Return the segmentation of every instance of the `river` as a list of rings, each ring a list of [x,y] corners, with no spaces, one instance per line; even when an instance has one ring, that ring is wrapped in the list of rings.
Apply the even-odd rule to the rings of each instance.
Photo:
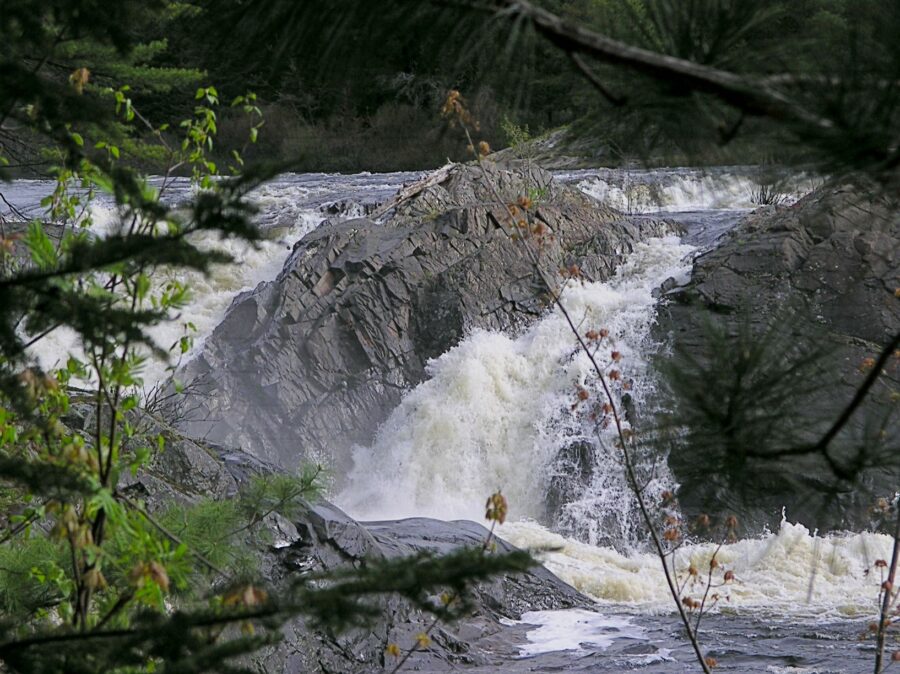
[[[591,480],[548,522],[544,504],[560,447],[580,431],[566,414],[574,383],[589,377],[588,359],[574,353],[572,336],[559,313],[552,311],[527,329],[513,335],[478,330],[428,365],[429,379],[409,392],[379,432],[373,446],[355,448],[353,471],[337,480],[332,499],[360,520],[424,515],[450,519],[480,519],[484,497],[500,487],[510,501],[510,520],[497,533],[515,545],[536,549],[547,568],[597,602],[597,612],[568,611],[533,613],[510,625],[519,645],[505,654],[504,671],[679,672],[697,668],[680,632],[656,557],[647,552],[644,535],[616,455],[594,456]],[[868,533],[815,533],[785,515],[781,527],[723,546],[718,560],[736,576],[701,626],[701,641],[725,672],[871,672],[874,648],[859,637],[876,614],[879,578],[867,571],[876,559],[889,556],[889,537]],[[687,279],[693,254],[715,245],[716,239],[753,207],[754,172],[746,168],[637,170],[590,170],[559,172],[556,177],[626,212],[676,219],[686,227],[686,235],[642,243],[608,283],[571,283],[562,294],[567,308],[578,319],[609,330],[614,349],[623,354],[623,370],[635,381],[632,396],[638,407],[653,393],[653,377],[646,364],[660,347],[650,337],[657,304],[655,289],[668,278]],[[185,314],[195,324],[197,346],[222,319],[235,295],[277,275],[294,243],[328,217],[360,216],[420,173],[352,175],[286,174],[254,192],[265,240],[257,247],[208,239],[202,245],[225,246],[238,263],[217,268],[209,277],[180,273],[194,290]],[[13,206],[32,217],[50,183],[22,180],[0,189]],[[38,357],[47,368],[66,357],[72,337],[59,330],[39,344]],[[678,551],[677,566],[705,568],[714,548],[698,542]],[[101,236],[117,219],[110,203],[101,199],[92,207],[93,229]],[[177,340],[183,329],[179,322],[158,328],[155,337],[164,346]],[[144,373],[146,387],[167,376],[167,363],[151,362]],[[663,465],[648,490],[651,495],[676,486]],[[800,176],[785,187],[789,200],[809,190],[816,181]],[[190,184],[177,180],[166,197],[176,203],[190,196]]]

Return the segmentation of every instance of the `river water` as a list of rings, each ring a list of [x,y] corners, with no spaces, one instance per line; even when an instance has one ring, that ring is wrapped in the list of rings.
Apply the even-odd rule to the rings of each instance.
[[[429,380],[410,391],[379,432],[372,447],[356,447],[352,473],[341,478],[332,499],[360,519],[429,515],[449,519],[480,519],[485,496],[501,487],[510,502],[510,519],[498,534],[518,546],[545,550],[539,556],[551,571],[596,601],[597,612],[562,611],[529,614],[510,628],[520,644],[503,655],[503,671],[616,671],[676,672],[696,670],[674,617],[657,558],[647,553],[641,527],[617,455],[594,455],[591,480],[549,521],[543,505],[561,447],[582,432],[567,413],[575,386],[587,381],[591,371],[558,312],[552,312],[518,335],[476,331],[428,366]],[[718,558],[736,577],[701,628],[701,640],[724,672],[871,672],[872,644],[859,638],[876,613],[879,578],[867,572],[875,560],[889,556],[890,539],[873,533],[815,534],[785,515],[781,528],[723,546]],[[657,302],[654,291],[666,278],[687,279],[695,252],[715,245],[715,240],[751,208],[755,183],[752,169],[666,169],[650,171],[588,170],[558,173],[557,177],[626,212],[678,219],[688,230],[682,239],[671,237],[643,243],[607,283],[570,284],[562,295],[568,311],[584,324],[609,329],[614,349],[623,354],[623,372],[635,382],[631,394],[638,406],[653,393],[653,376],[647,369],[648,357],[661,347],[650,338]],[[420,173],[344,175],[286,174],[254,192],[266,240],[256,248],[234,242],[203,241],[203,245],[224,246],[239,263],[217,268],[209,277],[187,274],[194,296],[184,312],[197,327],[197,344],[221,321],[235,295],[277,275],[294,243],[328,217],[357,217]],[[39,214],[38,201],[51,188],[45,181],[18,181],[0,190],[11,204],[31,217]],[[39,344],[37,355],[46,367],[63,360],[72,338],[59,330]],[[677,566],[707,568],[713,547],[697,543],[680,549]],[[115,209],[101,198],[93,208],[94,230],[101,235],[116,225]],[[676,487],[664,466],[658,466],[649,494]],[[184,329],[177,323],[159,328],[155,336],[164,347],[178,338]],[[144,374],[147,386],[167,376],[167,363],[152,362]],[[792,199],[813,187],[814,181],[800,176],[784,188]],[[188,198],[191,187],[179,180],[167,195],[174,202]]]

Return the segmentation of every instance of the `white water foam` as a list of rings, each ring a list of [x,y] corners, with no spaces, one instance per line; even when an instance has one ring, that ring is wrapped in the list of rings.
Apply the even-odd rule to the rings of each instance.
[[[195,342],[198,347],[222,319],[234,296],[276,276],[286,258],[288,245],[318,225],[325,218],[320,208],[335,197],[357,199],[385,198],[404,183],[419,177],[416,173],[373,174],[362,173],[350,176],[322,174],[284,174],[254,191],[252,199],[260,208],[259,219],[269,233],[282,238],[263,241],[257,250],[237,241],[218,242],[214,234],[205,238],[200,245],[219,247],[232,254],[238,264],[216,267],[209,278],[187,272],[179,272],[174,276],[192,286],[192,300],[182,313],[182,318],[151,331],[161,347],[168,348],[184,334],[184,325],[188,320],[196,326]],[[746,171],[709,172],[691,169],[667,169],[656,171],[605,170],[559,173],[559,179],[578,182],[579,189],[625,211],[637,212],[718,207],[746,208],[752,183]],[[58,329],[35,345],[34,352],[43,367],[49,369],[64,363],[75,342],[74,334]],[[41,209],[35,204],[54,186],[51,181],[17,180],[6,195],[24,212],[38,216]],[[93,233],[100,236],[114,230],[117,223],[115,209],[96,201],[92,207]],[[144,367],[143,377],[147,388],[168,375],[167,363],[152,359]],[[183,201],[196,191],[186,179],[176,179],[168,188],[170,200]],[[362,202],[354,205],[351,199],[346,216],[355,217],[363,214]],[[156,287],[162,287],[169,277],[162,270],[153,280]],[[812,184],[811,180],[797,181],[795,192],[799,195]]]
[[[232,256],[234,263],[214,266],[208,276],[183,270],[157,270],[152,280],[155,289],[161,288],[172,278],[186,283],[191,291],[191,299],[175,320],[152,328],[149,332],[159,346],[167,350],[185,334],[185,323],[193,323],[194,348],[183,357],[191,358],[224,317],[235,296],[277,276],[280,272],[294,242],[317,227],[328,215],[345,218],[363,216],[366,205],[388,198],[405,183],[420,177],[419,173],[372,174],[364,172],[356,175],[324,174],[283,174],[253,191],[249,198],[259,209],[257,221],[265,238],[255,247],[239,240],[221,239],[214,233],[198,235],[193,241],[201,248],[222,250]],[[58,328],[36,344],[31,351],[44,369],[51,369],[64,364],[69,353],[81,357],[74,332]],[[43,209],[36,204],[54,188],[55,182],[42,180],[32,181],[23,180],[13,183],[13,189],[4,194],[25,213],[39,217]],[[91,232],[98,237],[116,231],[120,223],[117,210],[102,196],[91,205]],[[143,368],[144,389],[148,389],[168,376],[171,370],[170,363],[150,357]],[[187,178],[175,178],[166,186],[166,200],[171,203],[182,203],[193,197],[197,191]],[[162,187],[162,178],[157,177],[150,180],[154,186]]]
[[[724,613],[754,613],[814,622],[876,615],[878,591],[882,580],[877,570],[869,571],[876,559],[889,559],[892,543],[890,536],[870,533],[815,536],[803,526],[784,521],[777,532],[723,546],[717,558],[723,567],[734,572],[735,582],[717,590],[723,597],[714,609]],[[546,567],[572,586],[604,605],[629,608],[639,613],[668,613],[672,611],[672,600],[666,588],[659,559],[654,554],[634,552],[625,555],[610,548],[593,546],[561,536],[534,522],[513,522],[499,528],[498,535],[516,546],[529,549],[553,549],[539,555]],[[686,545],[676,554],[676,567],[683,571],[692,563],[699,569],[707,568],[715,547],[712,543]]]
[[[579,431],[566,423],[574,385],[587,381],[590,367],[584,358],[573,354],[573,337],[559,312],[552,312],[518,337],[478,330],[428,366],[429,379],[409,393],[381,429],[372,448],[357,448],[354,468],[336,501],[357,517],[378,519],[416,515],[481,520],[483,498],[500,487],[509,500],[509,521],[497,533],[517,547],[553,550],[540,555],[546,566],[558,576],[603,605],[644,613],[670,613],[673,609],[658,558],[635,547],[597,545],[606,538],[632,543],[645,538],[615,452],[595,457],[597,469],[588,488],[566,507],[571,537],[552,532],[536,520],[546,521],[542,506],[556,452]],[[889,557],[891,541],[888,536],[866,533],[817,537],[800,525],[784,521],[776,533],[727,545],[719,551],[718,562],[735,573],[735,582],[717,590],[722,597],[714,611],[768,615],[812,622],[867,617],[875,613],[880,577],[870,570],[875,560]],[[684,258],[690,250],[673,239],[658,239],[641,245],[610,282],[569,286],[564,295],[565,305],[584,328],[608,326],[629,373],[641,382],[649,332],[656,312],[651,290],[667,277],[687,274]],[[684,572],[692,561],[697,568],[707,568],[715,546],[695,543],[679,549],[675,565]],[[638,405],[647,394],[636,384],[634,392]],[[661,466],[660,486],[670,484]]]
[[[527,625],[536,627],[526,633],[527,643],[520,648],[520,657],[529,657],[545,653],[564,651],[583,651],[585,646],[589,646],[594,650],[606,650],[618,639],[644,640],[646,634],[644,630],[634,625],[629,617],[619,616],[607,616],[597,612],[580,609],[533,611],[524,613],[519,621],[503,620],[506,625]]]
[[[237,239],[221,239],[216,233],[204,233],[191,238],[202,250],[219,250],[232,256],[234,263],[212,266],[209,275],[184,270],[156,269],[151,280],[154,292],[160,291],[170,279],[185,283],[191,289],[188,304],[172,319],[148,330],[158,346],[170,351],[186,333],[194,337],[194,348],[181,358],[188,360],[199,351],[204,341],[224,317],[236,295],[254,288],[260,283],[274,279],[281,270],[294,242],[317,227],[326,218],[322,206],[330,204],[328,197],[352,197],[340,205],[339,217],[360,217],[365,210],[361,202],[395,192],[404,181],[416,178],[418,174],[397,173],[380,176],[363,173],[350,176],[322,174],[284,174],[254,190],[249,199],[259,208],[258,220],[265,238],[254,246]],[[45,371],[63,366],[70,354],[84,361],[75,332],[66,328],[57,328],[36,342],[29,350]],[[30,216],[40,217],[44,209],[37,204],[56,186],[51,180],[16,180],[8,195],[19,210]],[[98,237],[108,236],[121,228],[121,218],[118,211],[108,198],[101,196],[91,204],[88,211],[91,234]],[[172,362],[149,356],[141,371],[145,390],[166,379],[172,370]],[[182,203],[194,197],[198,190],[187,178],[175,178],[166,186],[166,200],[172,203]],[[162,188],[162,178],[151,178],[151,184]]]
[[[160,292],[170,280],[178,280],[190,288],[189,300],[173,319],[150,328],[148,332],[156,344],[166,350],[172,349],[186,333],[194,337],[194,347],[184,357],[188,359],[199,350],[205,339],[223,319],[235,296],[275,277],[281,269],[293,243],[318,226],[324,218],[317,210],[297,210],[290,214],[292,219],[289,228],[282,223],[282,228],[265,230],[269,237],[253,245],[243,240],[221,237],[216,233],[203,233],[191,236],[191,241],[202,250],[224,252],[232,257],[234,262],[212,266],[208,275],[183,269],[156,268],[152,277],[153,292]],[[43,369],[53,369],[64,364],[69,354],[83,359],[83,354],[76,348],[77,340],[72,330],[61,328],[54,331],[35,344],[33,351]],[[104,236],[116,231],[120,222],[115,209],[100,203],[91,206],[92,234]],[[142,369],[144,388],[148,389],[169,375],[171,363],[149,356]],[[261,200],[264,204],[267,196],[263,193]],[[187,323],[193,324],[193,329],[188,330]]]
[[[579,189],[608,205],[627,213],[677,212],[728,209],[750,210],[759,207],[760,174],[749,166],[733,170],[674,169],[670,172],[641,170],[599,171],[593,176],[589,170],[572,175],[581,179],[578,183]],[[800,174],[787,181],[779,182],[771,188],[777,191],[780,203],[793,203],[821,183],[821,179]]]
[[[556,309],[519,336],[476,330],[453,349],[428,364],[429,379],[408,394],[381,429],[372,448],[356,448],[354,466],[337,501],[354,515],[375,518],[427,515],[443,518],[480,518],[485,496],[501,488],[508,499],[512,518],[541,518],[552,465],[562,447],[583,437],[582,423],[569,413],[577,386],[585,384],[593,372],[586,354],[576,351],[574,338],[562,314]],[[638,400],[649,392],[643,357],[655,315],[653,289],[668,277],[683,277],[688,273],[690,248],[672,237],[641,243],[613,279],[605,283],[570,283],[563,292],[563,304],[583,330],[607,328],[611,338],[598,358],[607,360],[612,349],[622,353],[622,370],[636,382],[631,393]],[[581,500],[568,505],[573,520],[586,520],[588,511],[608,510],[623,515],[631,502],[615,450],[596,458],[596,464],[609,466],[609,471],[599,471]],[[622,528],[618,536],[629,537],[631,517],[615,517]]]

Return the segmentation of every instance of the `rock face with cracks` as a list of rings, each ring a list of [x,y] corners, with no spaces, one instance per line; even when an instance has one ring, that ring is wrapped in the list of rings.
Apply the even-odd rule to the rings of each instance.
[[[552,284],[563,280],[559,271],[576,263],[590,280],[608,279],[637,241],[671,232],[669,223],[630,219],[574,189],[557,184],[548,173],[536,168],[504,168],[488,163],[485,168],[458,165],[441,175],[442,180],[396,206],[384,223],[370,220],[328,221],[298,242],[278,278],[238,297],[199,355],[177,375],[189,390],[183,404],[192,411],[180,427],[193,436],[241,448],[261,458],[291,469],[304,459],[313,459],[344,473],[353,444],[367,444],[405,391],[424,380],[426,362],[456,345],[470,328],[514,330],[537,318],[546,308],[546,287],[522,245],[522,230],[509,220],[506,204],[527,203],[530,227],[538,227],[541,243],[535,248]],[[516,218],[525,218],[525,211],[518,206]]]
[[[689,285],[668,292],[669,303],[661,310],[658,338],[701,362],[711,359],[707,337],[710,323],[735,337],[743,326],[758,336],[775,326],[789,349],[804,342],[823,352],[808,378],[784,404],[791,404],[791,417],[778,421],[780,410],[773,410],[773,423],[783,423],[783,432],[771,442],[798,447],[815,444],[848,405],[868,372],[865,359],[875,358],[900,330],[900,210],[879,186],[858,178],[827,185],[790,207],[765,207],[754,212],[734,228],[717,248],[697,258]],[[900,390],[900,359],[892,357],[865,402],[828,446],[828,459],[820,451],[777,458],[748,458],[720,447],[701,450],[686,444],[674,447],[669,460],[679,484],[682,505],[690,512],[742,512],[748,526],[778,525],[783,507],[790,518],[827,529],[866,526],[870,506],[878,496],[891,497],[900,478],[899,438],[894,391]],[[848,476],[836,475],[829,461]],[[718,472],[711,467],[722,465],[729,470]]]

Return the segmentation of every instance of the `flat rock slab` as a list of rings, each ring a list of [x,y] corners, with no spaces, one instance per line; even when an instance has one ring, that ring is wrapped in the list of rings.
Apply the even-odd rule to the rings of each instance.
[[[335,506],[324,502],[312,505],[294,522],[298,533],[291,543],[272,552],[268,577],[274,582],[288,580],[294,575],[361,563],[366,558],[409,556],[425,551],[444,555],[463,546],[480,548],[489,532],[484,526],[468,521],[447,522],[424,518],[377,522],[356,522]],[[478,583],[472,590],[473,611],[457,624],[437,624],[430,633],[431,645],[413,654],[405,670],[437,672],[452,671],[461,666],[495,666],[514,657],[524,639],[524,628],[507,624],[520,618],[527,611],[593,607],[592,602],[539,565],[527,573],[499,577],[489,582]],[[385,651],[392,642],[406,649],[433,625],[433,616],[413,608],[400,597],[388,596],[375,600],[382,617],[368,629],[356,629],[337,635],[309,629],[303,620],[293,620],[283,629],[284,640],[275,647],[253,658],[255,665],[263,671],[318,672],[355,672],[390,671],[396,662]],[[496,538],[497,551],[511,550],[512,546]]]

